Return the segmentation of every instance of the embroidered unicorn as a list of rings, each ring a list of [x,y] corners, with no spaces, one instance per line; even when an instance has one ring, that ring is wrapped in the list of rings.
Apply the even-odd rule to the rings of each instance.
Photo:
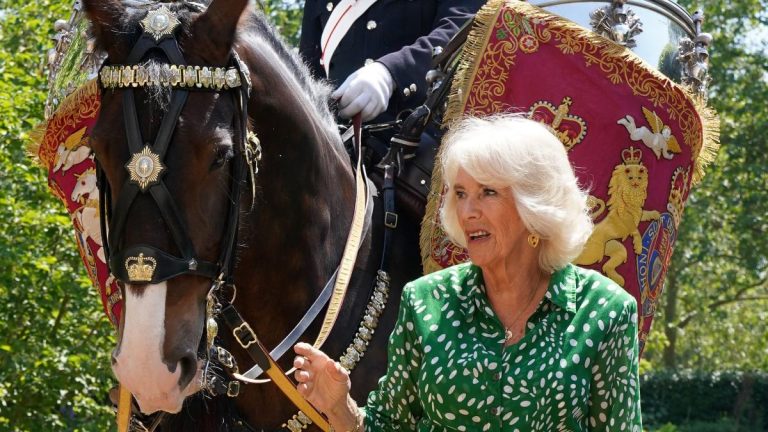
[[[103,249],[98,210],[98,190],[96,184],[96,173],[94,168],[90,168],[76,177],[77,182],[71,194],[71,201],[83,204],[73,214],[74,223],[76,228],[80,230],[85,238],[90,238],[99,246],[96,255],[101,261],[105,263],[105,254]]]

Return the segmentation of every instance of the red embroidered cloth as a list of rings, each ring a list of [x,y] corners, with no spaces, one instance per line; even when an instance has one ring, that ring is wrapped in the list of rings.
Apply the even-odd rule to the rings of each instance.
[[[121,293],[115,280],[108,272],[103,250],[98,214],[98,190],[96,186],[96,177],[95,166],[88,142],[88,136],[98,117],[100,105],[100,96],[97,84],[94,79],[82,86],[66,98],[45,125],[45,131],[38,149],[38,156],[44,167],[48,169],[48,181],[50,189],[62,202],[71,216],[75,231],[75,239],[88,274],[94,285],[98,287],[104,310],[111,322],[115,325],[119,322],[122,306]]]
[[[700,158],[705,139],[705,128],[695,102],[681,87],[645,64],[629,51],[571,22],[523,2],[491,0],[478,14],[474,29],[466,45],[458,74],[454,82],[446,120],[448,125],[465,113],[478,115],[511,111],[528,113],[530,117],[548,125],[566,147],[581,184],[589,186],[595,230],[584,251],[575,263],[605,273],[638,299],[641,343],[645,341],[670,262],[680,220],[693,178],[700,174]],[[449,241],[439,227],[438,212],[441,188],[441,174],[437,170],[433,176],[433,193],[423,225],[422,253],[426,273],[467,260],[466,251]]]

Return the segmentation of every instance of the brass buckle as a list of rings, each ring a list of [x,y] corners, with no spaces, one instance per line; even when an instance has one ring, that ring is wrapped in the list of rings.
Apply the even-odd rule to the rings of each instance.
[[[240,345],[245,349],[246,349],[257,341],[257,338],[254,332],[247,322],[243,322],[242,324],[237,327],[233,330],[233,334]],[[240,335],[244,333],[251,339],[246,343],[244,342]]]
[[[227,396],[230,397],[236,397],[239,395],[240,387],[240,382],[236,381],[230,381],[227,385]]]
[[[390,212],[386,212],[385,215],[384,222],[385,226],[391,229],[395,229],[397,227],[398,221],[398,214],[396,213]]]

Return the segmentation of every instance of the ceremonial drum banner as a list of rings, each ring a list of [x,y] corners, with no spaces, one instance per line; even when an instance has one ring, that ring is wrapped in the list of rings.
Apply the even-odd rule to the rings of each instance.
[[[96,174],[95,165],[88,141],[91,130],[97,119],[100,106],[100,94],[96,81],[92,80],[80,87],[66,98],[43,126],[42,132],[36,152],[40,162],[48,171],[48,181],[51,191],[62,201],[70,215],[75,229],[75,238],[90,279],[99,290],[105,313],[115,326],[119,321],[122,304],[120,290],[114,278],[110,276],[105,259],[100,230],[98,208],[99,196],[96,184]]]
[[[492,0],[479,12],[462,56],[445,119],[448,126],[465,114],[480,115],[505,112],[523,112],[548,126],[564,145],[581,184],[589,188],[591,210],[596,229],[575,264],[601,271],[638,299],[641,345],[645,341],[663,284],[677,236],[681,216],[691,185],[701,177],[703,164],[712,158],[716,149],[717,123],[713,114],[681,87],[647,65],[630,51],[571,22],[524,2]],[[430,200],[422,229],[422,255],[426,273],[468,260],[466,251],[449,241],[438,225],[442,177],[437,163]]]

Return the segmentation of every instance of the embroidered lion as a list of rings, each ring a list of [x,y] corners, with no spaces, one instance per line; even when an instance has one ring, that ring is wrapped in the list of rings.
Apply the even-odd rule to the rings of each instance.
[[[631,235],[635,254],[642,253],[642,238],[638,229],[639,222],[658,219],[661,213],[642,209],[647,196],[648,180],[648,170],[640,161],[642,154],[640,150],[631,147],[621,152],[624,163],[616,166],[611,176],[608,193],[607,216],[596,225],[581,254],[573,263],[580,265],[590,265],[600,262],[605,256],[609,257],[602,267],[604,274],[623,287],[625,280],[615,269],[627,261],[628,253],[622,242]],[[604,207],[593,215],[593,219],[603,213]],[[592,200],[602,201],[596,198],[591,197]]]

